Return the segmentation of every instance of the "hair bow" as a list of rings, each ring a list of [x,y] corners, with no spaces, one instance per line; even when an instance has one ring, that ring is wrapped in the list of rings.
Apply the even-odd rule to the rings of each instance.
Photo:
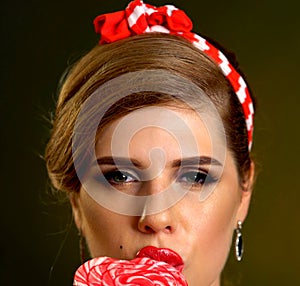
[[[166,33],[180,36],[185,38],[215,61],[231,84],[243,108],[248,134],[248,146],[250,151],[252,145],[254,124],[253,126],[254,113],[253,103],[246,82],[230,63],[224,54],[204,38],[192,32],[193,24],[189,17],[181,10],[172,5],[167,5],[160,7],[156,7],[145,3],[141,0],[135,0],[129,3],[125,10],[101,15],[97,16],[94,20],[94,26],[96,33],[101,35],[99,44],[111,43],[135,35],[154,32]]]

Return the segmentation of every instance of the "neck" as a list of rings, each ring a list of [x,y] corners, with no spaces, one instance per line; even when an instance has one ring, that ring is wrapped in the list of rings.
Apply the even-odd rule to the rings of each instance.
[[[213,281],[213,282],[208,285],[199,285],[199,281],[196,280],[188,281],[188,285],[191,286],[218,286],[222,285],[220,283],[220,277],[217,277],[217,279]]]
[[[218,277],[213,283],[208,286],[220,286],[220,277]]]

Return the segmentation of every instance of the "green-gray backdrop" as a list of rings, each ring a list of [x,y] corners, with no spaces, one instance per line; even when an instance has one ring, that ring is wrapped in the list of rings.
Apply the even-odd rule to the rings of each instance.
[[[1,2],[1,114],[1,196],[0,285],[49,285],[62,286],[71,285],[73,272],[79,263],[78,238],[73,226],[69,227],[70,219],[69,208],[53,203],[47,192],[49,185],[42,156],[48,134],[49,125],[47,121],[54,106],[57,84],[62,73],[68,65],[97,43],[99,37],[93,33],[92,20],[98,14],[123,9],[128,1],[72,0],[33,0],[23,1],[12,0]],[[300,98],[298,88],[299,81],[300,51],[298,1],[257,0],[247,1],[232,0],[224,1],[185,1],[175,0],[170,2],[185,10],[194,22],[194,30],[216,39],[226,47],[236,52],[239,61],[258,100],[257,124],[255,131],[254,152],[260,171],[249,216],[243,228],[246,246],[244,260],[240,265],[231,259],[225,273],[235,281],[241,280],[241,285],[300,285],[299,271],[300,267],[300,223],[299,119]],[[154,0],[148,2],[158,6],[166,3]]]

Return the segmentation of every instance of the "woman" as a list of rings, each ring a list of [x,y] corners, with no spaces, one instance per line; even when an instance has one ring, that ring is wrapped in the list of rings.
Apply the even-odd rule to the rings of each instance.
[[[241,226],[247,215],[254,178],[254,164],[250,156],[253,128],[253,102],[246,83],[217,45],[191,32],[192,24],[184,12],[172,6],[154,7],[137,0],[130,3],[124,11],[98,16],[94,22],[96,31],[101,35],[100,42],[71,69],[60,91],[52,133],[46,152],[47,168],[54,187],[67,193],[70,199],[77,228],[86,241],[91,257],[107,256],[116,259],[132,260],[141,249],[150,246],[173,251],[181,257],[184,263],[183,274],[189,285],[220,285],[220,278],[230,250],[233,234],[236,234],[236,258],[241,261],[242,251]]]

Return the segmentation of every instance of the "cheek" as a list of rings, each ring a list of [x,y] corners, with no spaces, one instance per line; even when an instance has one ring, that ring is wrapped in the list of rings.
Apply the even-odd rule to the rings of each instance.
[[[121,216],[113,213],[109,211],[97,203],[84,191],[82,191],[80,199],[81,203],[83,232],[90,252],[92,257],[100,256],[104,256],[108,255],[112,257],[116,257],[119,256],[121,241],[121,234],[125,232],[124,226],[128,225],[128,218],[125,216]]]
[[[236,172],[229,173],[228,170],[225,173],[224,179],[220,183],[216,190],[211,197],[206,211],[208,219],[207,218],[208,223],[207,228],[211,234],[207,237],[210,237],[211,241],[215,247],[211,249],[217,249],[221,252],[226,255],[231,245],[233,232],[235,228],[237,223],[236,219],[238,210],[240,206],[242,197],[242,192],[240,189]]]
[[[235,218],[239,204],[239,197],[237,193],[227,190],[228,194],[224,194],[220,189],[214,193],[203,203],[198,203],[197,210],[199,211],[194,211],[193,216],[199,218],[192,226],[193,230],[193,255],[190,260],[191,264],[186,273],[187,276],[192,277],[191,281],[197,281],[196,285],[209,285],[216,279],[226,263],[232,240],[233,229],[235,228]],[[199,279],[201,272],[201,282]],[[194,276],[196,272],[198,276]]]
[[[235,218],[237,210],[237,204],[231,200],[227,200],[222,197],[222,201],[216,201],[209,215],[207,228],[208,234],[208,243],[210,244],[208,248],[212,253],[212,257],[221,256],[219,258],[226,257],[231,244],[233,231],[235,222]]]

